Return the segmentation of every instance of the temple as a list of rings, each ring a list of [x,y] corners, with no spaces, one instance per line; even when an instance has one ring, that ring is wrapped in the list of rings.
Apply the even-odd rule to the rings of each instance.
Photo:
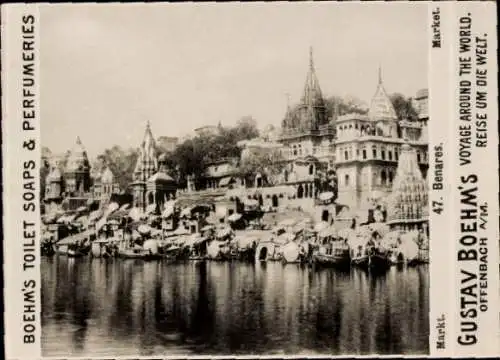
[[[133,176],[133,183],[130,185],[132,189],[134,200],[134,206],[141,208],[144,208],[146,204],[146,200],[147,180],[156,173],[158,169],[157,152],[156,144],[148,121],[143,140],[139,149],[139,153]]]
[[[133,205],[144,210],[149,209],[156,212],[160,211],[166,201],[175,198],[177,189],[176,181],[166,172],[166,158],[163,154],[158,157],[158,152],[152,132],[148,121],[146,128],[143,141],[139,149],[139,153],[133,176],[133,181],[131,186],[133,193]]]
[[[401,152],[396,174],[392,188],[392,192],[388,199],[388,204],[387,221],[391,228],[408,231],[413,230],[423,230],[428,235],[428,186],[422,175],[417,159],[417,150],[406,143],[401,146]]]

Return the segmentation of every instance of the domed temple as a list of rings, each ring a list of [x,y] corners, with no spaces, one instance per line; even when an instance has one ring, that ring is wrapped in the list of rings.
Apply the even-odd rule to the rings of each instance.
[[[133,205],[140,208],[145,209],[155,203],[158,210],[168,200],[174,198],[177,190],[176,183],[174,179],[166,173],[165,155],[158,156],[156,144],[148,121],[145,132],[143,141],[139,150],[139,154],[133,176],[133,182],[131,186],[133,190]]]
[[[335,137],[335,129],[331,120],[329,117],[317,76],[314,64],[312,49],[310,49],[309,68],[306,77],[303,93],[299,103],[292,107],[288,105],[284,119],[282,120],[281,133],[277,140],[284,146],[284,153],[285,157],[288,161],[292,161],[303,158],[306,156],[313,156],[327,162],[331,159],[331,146]]]
[[[418,163],[416,149],[406,143],[402,145],[396,176],[393,183],[392,192],[388,200],[387,221],[391,228],[408,231],[417,229],[425,231],[428,236],[428,186],[421,173]]]
[[[59,204],[63,200],[64,184],[64,180],[63,175],[60,169],[60,159],[56,158],[53,158],[50,170],[46,178],[46,184],[44,198],[45,203],[50,203]]]
[[[148,179],[158,170],[157,151],[155,140],[152,134],[149,122],[148,121],[143,140],[139,149],[139,153],[133,176],[133,182],[131,185],[133,192],[133,199],[134,206],[141,208],[145,208],[146,202],[146,184]]]
[[[101,206],[103,206],[111,200],[113,194],[119,194],[120,190],[118,183],[115,181],[115,177],[109,166],[105,166],[104,169],[93,178],[93,195],[95,199],[100,201]]]
[[[91,182],[90,173],[90,165],[86,151],[81,141],[80,137],[77,137],[76,143],[74,147],[71,151],[68,158],[64,175],[66,184],[66,191],[72,196],[83,196],[90,191]]]
[[[147,180],[146,189],[146,207],[154,206],[156,212],[163,208],[164,204],[168,201],[175,199],[176,195],[177,187],[176,181],[171,176],[167,174],[166,161],[166,154],[161,154],[158,159],[158,163],[159,167],[158,171]]]

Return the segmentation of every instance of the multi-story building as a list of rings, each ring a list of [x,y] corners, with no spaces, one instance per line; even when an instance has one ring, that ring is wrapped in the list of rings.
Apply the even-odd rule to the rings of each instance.
[[[335,169],[338,181],[338,197],[337,202],[355,209],[366,209],[383,200],[391,191],[402,145],[406,143],[415,148],[417,161],[424,178],[428,169],[427,112],[427,90],[422,90],[417,94],[416,101],[419,119],[413,121],[398,118],[392,103],[384,87],[380,70],[378,83],[367,114],[347,114],[333,118],[326,111],[326,107],[315,71],[311,55],[310,64],[303,95],[299,104],[292,108],[288,108],[282,124],[282,134],[278,141],[285,146],[283,152],[289,164],[286,170],[284,182],[288,184],[294,183],[297,190],[297,197],[313,197],[317,192],[314,186],[314,179],[318,169]]]

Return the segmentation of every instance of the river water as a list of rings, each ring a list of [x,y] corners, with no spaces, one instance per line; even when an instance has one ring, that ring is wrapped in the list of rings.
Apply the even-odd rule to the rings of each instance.
[[[297,354],[428,354],[429,317],[429,274],[427,265],[414,268],[394,268],[383,274],[372,274],[358,269],[342,272],[332,269],[314,269],[293,264],[269,263],[248,264],[244,263],[201,262],[170,263],[159,261],[144,262],[139,260],[75,258],[57,256],[42,259],[42,355],[47,356],[92,356],[136,356],[260,354],[288,355]]]

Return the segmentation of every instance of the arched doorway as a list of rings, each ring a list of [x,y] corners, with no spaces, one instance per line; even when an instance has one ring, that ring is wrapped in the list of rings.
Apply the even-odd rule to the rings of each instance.
[[[258,197],[259,206],[263,206],[263,198],[261,194],[259,194]]]
[[[279,204],[278,197],[275,193],[273,196],[272,194],[272,206],[274,207],[278,207]]]
[[[303,198],[304,193],[304,189],[302,184],[301,183],[298,187],[297,192],[297,198],[301,199],[302,198]]]
[[[322,221],[327,222],[329,221],[329,211],[325,209],[322,211],[322,215],[321,217]]]

